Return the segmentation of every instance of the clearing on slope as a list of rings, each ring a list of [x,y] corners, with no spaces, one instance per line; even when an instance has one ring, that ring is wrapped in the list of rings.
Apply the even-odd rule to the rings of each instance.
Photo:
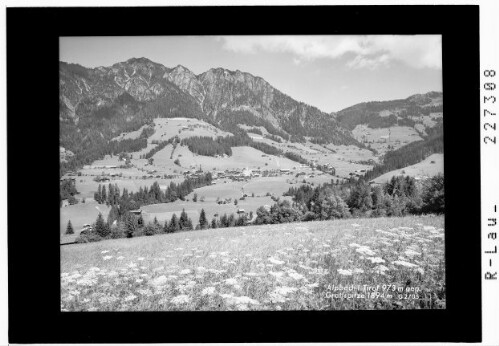
[[[393,176],[397,176],[401,175],[414,177],[419,178],[431,177],[443,172],[444,166],[443,154],[432,154],[422,161],[416,164],[403,168],[391,171],[384,174],[372,180],[373,182],[381,184],[388,182]]]

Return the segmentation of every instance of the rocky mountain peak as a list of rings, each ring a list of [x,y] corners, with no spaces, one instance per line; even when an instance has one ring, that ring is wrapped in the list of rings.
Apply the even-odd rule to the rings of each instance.
[[[205,96],[204,88],[202,84],[197,78],[193,72],[187,68],[181,65],[177,65],[177,66],[163,75],[163,78],[174,84],[182,90],[190,95],[202,106]]]

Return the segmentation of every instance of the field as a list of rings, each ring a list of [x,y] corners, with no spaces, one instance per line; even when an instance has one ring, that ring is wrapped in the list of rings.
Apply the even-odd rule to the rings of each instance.
[[[186,201],[178,200],[172,203],[167,203],[151,205],[146,205],[142,207],[145,222],[153,221],[155,216],[161,222],[169,220],[175,212],[178,217],[184,208],[194,222],[198,222],[200,210],[204,209],[210,221],[215,214],[236,214],[239,209],[244,209],[245,213],[255,212],[261,206],[267,205],[271,206],[275,203],[270,196],[266,196],[267,192],[283,200],[288,198],[281,195],[291,187],[297,187],[303,184],[304,178],[309,183],[316,185],[331,181],[332,176],[315,172],[315,177],[301,176],[297,178],[293,175],[285,175],[278,177],[266,177],[254,178],[247,182],[233,182],[228,179],[220,181],[215,185],[211,185],[199,188],[185,197]],[[81,193],[76,196],[80,200],[79,204],[61,208],[61,216],[60,233],[65,234],[67,223],[70,219],[77,234],[84,224],[94,224],[100,209],[106,219],[109,208],[104,204],[97,204],[93,199],[94,194],[97,190],[99,183],[93,181],[93,176],[81,176],[76,178],[76,188]],[[140,187],[150,187],[156,180],[162,189],[166,189],[170,182],[181,183],[185,178],[163,179],[156,178],[148,179],[133,178],[127,179],[118,177],[102,184],[107,187],[109,183],[118,185],[121,191],[125,188],[130,192],[137,192]],[[228,204],[216,204],[217,198],[233,200]],[[64,236],[60,239],[63,242],[73,241],[76,235],[68,237]],[[239,200],[244,193],[249,196],[244,200]],[[198,202],[192,202],[195,193],[198,197]],[[238,206],[233,205],[234,199],[238,199]],[[85,197],[86,203],[80,201]],[[203,196],[204,202],[199,201]],[[254,192],[255,197],[251,197]]]
[[[384,154],[388,149],[388,145],[392,146],[395,150],[407,144],[415,141],[422,140],[418,132],[414,127],[404,126],[393,126],[389,128],[382,128],[372,129],[365,125],[357,125],[352,131],[352,133],[356,139],[362,142],[366,141],[369,142],[372,148],[378,151],[379,154]],[[416,127],[422,131],[424,131],[424,127]]]
[[[443,154],[432,154],[422,161],[416,164],[400,169],[391,171],[384,174],[372,180],[379,184],[385,183],[390,180],[393,176],[404,175],[415,177],[419,176],[420,177],[424,176],[431,177],[443,172],[444,167]]]
[[[81,203],[60,208],[60,224],[61,244],[69,241],[73,241],[82,229],[84,224],[89,224],[94,223],[100,211],[106,219],[109,212],[110,208],[105,205],[99,204],[92,200],[85,203]],[[75,234],[68,236],[64,235],[69,219],[71,221]]]
[[[373,165],[362,163],[369,160],[378,161],[378,157],[373,155],[372,151],[360,148],[352,145],[348,146],[344,145],[334,145],[330,144],[326,146],[317,145],[310,142],[303,143],[296,143],[286,142],[278,143],[267,138],[263,138],[258,134],[249,134],[255,141],[272,145],[285,152],[292,152],[301,156],[309,161],[314,161],[319,164],[323,165],[329,163],[335,168],[337,177],[348,178],[350,173],[362,169],[371,169]]]
[[[179,217],[184,208],[186,212],[195,224],[198,222],[201,210],[204,209],[207,217],[210,222],[216,213],[220,216],[226,213],[227,215],[234,214],[237,218],[237,213],[238,209],[243,209],[247,213],[253,212],[256,216],[256,210],[261,206],[267,205],[272,206],[275,202],[269,197],[258,197],[252,198],[250,197],[245,200],[238,200],[238,204],[236,207],[233,203],[225,204],[218,204],[213,201],[197,202],[187,201],[183,202],[179,200],[172,203],[167,203],[148,205],[142,207],[142,214],[145,222],[153,221],[155,216],[161,224],[162,223],[167,220],[169,221],[174,213]],[[291,200],[291,197],[281,197],[281,200]]]
[[[444,218],[431,216],[417,217],[354,219],[331,221],[203,230],[128,239],[109,240],[96,243],[61,246],[61,311],[153,311],[176,310],[316,310],[431,309],[445,308]]]

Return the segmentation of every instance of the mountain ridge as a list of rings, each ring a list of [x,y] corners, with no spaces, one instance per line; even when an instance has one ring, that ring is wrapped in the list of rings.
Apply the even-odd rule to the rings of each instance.
[[[380,102],[366,102],[352,106],[332,115],[304,102],[298,101],[274,87],[263,78],[239,70],[233,71],[220,67],[210,69],[197,75],[181,64],[171,68],[142,57],[134,58],[108,66],[87,68],[79,64],[60,62],[60,141],[62,146],[74,153],[75,166],[86,164],[107,153],[112,153],[116,148],[109,148],[109,141],[121,133],[136,130],[158,117],[188,117],[203,120],[225,131],[245,135],[239,125],[262,126],[271,134],[279,136],[292,142],[304,142],[308,140],[318,144],[354,145],[360,147],[366,147],[352,133],[352,124],[344,121],[344,113],[351,111],[355,113]],[[426,94],[409,96],[405,102],[423,106],[429,98],[423,95],[438,96],[431,92]],[[140,145],[135,142],[134,149]]]
[[[276,128],[287,132],[298,140],[304,140],[305,136],[315,137],[319,130],[318,136],[334,141],[336,137],[357,144],[347,131],[326,113],[311,105],[294,99],[278,90],[261,77],[237,70],[233,71],[223,68],[212,68],[197,75],[181,64],[171,69],[146,58],[132,58],[108,67],[86,68],[78,64],[60,63],[61,83],[60,102],[61,106],[60,117],[61,121],[70,120],[78,121],[80,117],[86,115],[77,108],[82,101],[90,103],[93,110],[113,103],[120,94],[126,92],[139,102],[149,102],[154,101],[177,88],[197,102],[202,113],[215,122],[222,122],[217,117],[221,113],[244,110]],[[317,121],[322,123],[318,126]]]

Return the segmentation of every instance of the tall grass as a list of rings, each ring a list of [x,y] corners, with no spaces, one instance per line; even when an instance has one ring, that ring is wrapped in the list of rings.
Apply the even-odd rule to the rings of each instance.
[[[98,243],[66,246],[61,249],[61,310],[66,311],[102,311],[199,310],[321,310],[370,309],[430,309],[445,308],[445,282],[443,217],[411,217],[400,218],[358,219],[195,231],[144,238],[111,240]]]

